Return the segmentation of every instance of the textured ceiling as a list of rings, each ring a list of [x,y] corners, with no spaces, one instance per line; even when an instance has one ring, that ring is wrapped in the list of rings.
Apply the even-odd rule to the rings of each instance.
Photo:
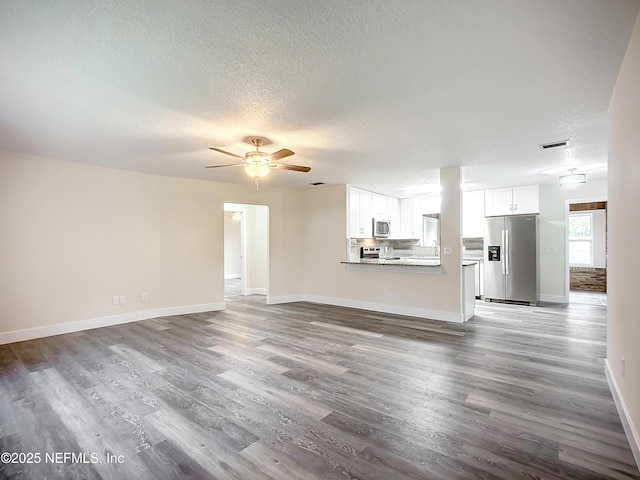
[[[291,188],[309,188],[309,182],[347,183],[402,197],[437,178],[437,167],[462,164],[469,189],[500,185],[553,182],[570,167],[577,167],[591,178],[606,176],[607,106],[640,4],[639,0],[333,0],[327,1],[259,0],[201,1],[147,0],[45,1],[3,0],[0,4],[0,148],[165,175],[243,183],[251,182],[241,169],[204,169],[205,164],[229,163],[230,158],[207,149],[210,145],[241,154],[251,149],[246,140],[254,135],[269,139],[266,152],[288,147],[297,153],[289,162],[313,167],[309,174],[275,170],[262,184]],[[570,137],[570,148],[544,152],[537,145]]]

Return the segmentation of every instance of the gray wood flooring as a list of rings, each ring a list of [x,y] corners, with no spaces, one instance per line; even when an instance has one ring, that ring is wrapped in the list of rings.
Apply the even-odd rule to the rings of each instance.
[[[15,454],[0,466],[0,478],[163,479],[508,479],[640,479],[603,373],[606,327],[604,306],[585,305],[526,307],[478,302],[477,316],[464,326],[307,303],[267,306],[261,297],[241,297],[230,302],[226,311],[169,317],[0,346],[0,451]]]

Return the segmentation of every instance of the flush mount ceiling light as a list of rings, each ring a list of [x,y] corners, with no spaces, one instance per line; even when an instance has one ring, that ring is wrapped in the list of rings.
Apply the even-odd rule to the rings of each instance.
[[[245,172],[255,180],[256,189],[258,189],[258,179],[267,176],[272,168],[302,172],[306,172],[310,171],[310,167],[280,163],[275,163],[278,160],[295,154],[290,149],[282,149],[270,154],[260,151],[260,148],[263,144],[263,140],[259,138],[255,138],[250,141],[255,148],[255,151],[247,152],[244,157],[226,151],[215,147],[210,147],[210,149],[236,158],[243,159],[242,163],[219,165],[210,165],[205,168],[216,168],[234,166],[244,166]]]
[[[559,187],[565,187],[574,186],[582,184],[586,184],[586,174],[582,173],[575,173],[576,168],[568,169],[570,173],[559,177]]]

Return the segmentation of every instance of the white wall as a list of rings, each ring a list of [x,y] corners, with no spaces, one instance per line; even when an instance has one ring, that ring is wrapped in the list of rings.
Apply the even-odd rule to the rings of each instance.
[[[300,267],[303,260],[299,231],[303,217],[301,192],[262,187],[258,193],[251,182],[236,185],[157,176],[0,151],[0,266],[0,334],[75,322],[107,318],[134,319],[143,317],[139,312],[158,314],[186,311],[210,310],[224,307],[224,272],[223,203],[228,202],[265,205],[269,207],[269,295],[282,296],[302,294],[303,277]],[[127,296],[126,305],[112,305],[113,295]],[[5,341],[26,338],[24,333],[2,336]],[[148,294],[148,302],[140,301],[143,292]],[[72,326],[57,331],[71,331]]]
[[[607,354],[607,369],[608,377],[636,457],[636,462],[640,465],[640,352],[638,345],[640,337],[640,319],[638,313],[638,277],[640,270],[640,217],[638,210],[640,202],[640,14],[636,22],[626,54],[623,61],[609,107],[609,163],[608,168],[609,194],[608,307]],[[626,366],[623,372],[623,356]]]
[[[562,188],[555,184],[540,184],[539,197],[540,214],[539,219],[539,262],[540,300],[561,303],[569,301],[567,260],[568,256],[566,226],[568,211],[568,202],[577,203],[581,201],[602,200],[607,200],[607,185],[606,180],[588,180],[585,185],[569,188]],[[548,246],[556,250],[555,252],[546,251]]]
[[[260,205],[245,205],[247,234],[246,237],[247,246],[246,251],[247,256],[246,260],[247,274],[246,284],[247,294],[267,294],[269,285],[269,244],[268,240],[269,230],[268,226],[269,218],[269,210],[266,206]]]

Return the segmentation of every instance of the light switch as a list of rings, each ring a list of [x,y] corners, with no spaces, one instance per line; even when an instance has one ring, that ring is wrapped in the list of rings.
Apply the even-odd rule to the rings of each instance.
[[[120,303],[120,297],[118,296],[113,296],[112,301],[113,305],[119,305]]]

